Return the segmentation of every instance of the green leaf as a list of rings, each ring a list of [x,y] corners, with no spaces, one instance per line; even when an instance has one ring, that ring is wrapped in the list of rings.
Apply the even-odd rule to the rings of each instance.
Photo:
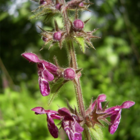
[[[104,139],[102,131],[99,125],[95,125],[93,130],[92,126],[90,129],[91,135],[93,139],[94,140],[103,140]]]
[[[80,45],[82,52],[85,53],[85,42],[83,37],[75,37],[76,42]]]
[[[43,8],[43,9],[36,12],[37,11],[33,11],[34,13],[34,15],[30,16],[29,19],[40,18],[38,17],[45,16],[45,18],[48,18],[49,16],[49,18],[54,16],[56,13],[57,12],[55,12],[51,9],[47,8]]]
[[[52,96],[51,96],[49,101],[48,104],[49,106],[53,100],[61,87],[67,82],[69,82],[63,79],[65,78],[61,78],[59,79],[54,83],[51,84],[51,92]]]

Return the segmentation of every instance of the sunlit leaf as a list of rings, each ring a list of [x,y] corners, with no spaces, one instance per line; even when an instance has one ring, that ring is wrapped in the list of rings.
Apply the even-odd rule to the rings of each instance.
[[[84,38],[80,37],[75,37],[76,42],[80,45],[82,52],[85,53],[85,43]]]

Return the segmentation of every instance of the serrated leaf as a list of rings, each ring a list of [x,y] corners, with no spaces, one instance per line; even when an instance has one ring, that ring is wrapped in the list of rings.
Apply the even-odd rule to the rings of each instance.
[[[80,45],[81,49],[83,52],[84,54],[85,52],[85,42],[83,37],[75,37],[76,42]]]
[[[91,126],[90,131],[91,135],[93,139],[94,140],[103,140],[104,139],[102,131],[100,126],[96,124],[95,126],[94,124],[94,130]]]

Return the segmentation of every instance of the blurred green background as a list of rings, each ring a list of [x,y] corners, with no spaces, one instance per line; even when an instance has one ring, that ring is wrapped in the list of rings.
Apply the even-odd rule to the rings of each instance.
[[[42,19],[29,20],[32,10],[36,8],[39,4],[26,0],[1,0],[0,5],[0,76],[0,139],[21,140],[53,140],[52,136],[49,134],[46,121],[46,115],[34,115],[31,109],[37,106],[41,106],[47,109],[51,109],[56,110],[60,107],[66,107],[65,97],[69,100],[70,105],[74,107],[76,104],[73,85],[70,82],[63,86],[49,107],[47,105],[51,96],[46,97],[42,97],[39,91],[37,70],[35,64],[31,64],[21,57],[21,53],[25,52],[32,52],[37,54],[44,59],[53,62],[53,55],[57,56],[59,63],[62,67],[67,67],[68,65],[66,46],[65,45],[61,51],[57,45],[48,50],[48,45],[41,52],[40,50],[43,45],[43,42],[39,33],[41,31],[36,27],[38,25],[46,29],[52,29],[53,23],[53,19],[46,22],[41,22]],[[76,49],[79,67],[83,68],[81,80],[83,94],[86,108],[89,105],[92,97],[96,98],[99,94],[104,93],[107,95],[107,101],[109,102],[109,106],[121,105],[125,100],[132,100],[136,102],[136,104],[128,110],[127,109],[122,111],[122,117],[120,125],[114,135],[109,134],[107,127],[102,128],[104,137],[104,140],[140,140],[140,60],[140,1],[138,0],[133,1],[129,0],[93,0],[93,4],[90,8],[91,12],[82,12],[79,18],[84,21],[90,17],[92,19],[85,25],[85,30],[88,31],[99,28],[95,35],[100,36],[102,39],[92,40],[96,50],[90,49],[92,48],[87,49],[85,54],[82,53],[78,46]],[[58,140],[65,140],[68,138],[61,129]],[[56,17],[56,18],[60,27],[63,27],[61,17]]]

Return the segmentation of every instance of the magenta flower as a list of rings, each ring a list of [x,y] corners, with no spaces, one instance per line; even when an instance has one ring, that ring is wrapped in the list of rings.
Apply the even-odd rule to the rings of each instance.
[[[112,134],[114,134],[117,129],[120,122],[121,116],[121,112],[123,108],[126,108],[124,109],[129,108],[135,104],[135,102],[131,101],[125,101],[121,106],[117,105],[119,106],[116,106],[106,109],[105,112],[106,113],[109,115],[110,115],[111,123],[111,125],[109,125],[109,132]]]
[[[92,112],[94,111],[92,110],[101,111],[102,111],[102,104],[100,103],[105,102],[106,98],[106,95],[104,94],[100,94],[94,102],[90,104],[89,108],[86,110],[86,113],[87,115],[91,113]]]
[[[79,122],[80,122],[79,118],[75,115],[73,114],[72,116],[67,108],[66,108],[62,108],[58,110],[58,113],[63,117],[62,122],[62,126],[66,133],[69,138],[69,140],[82,140],[82,135],[81,133],[84,129],[80,126]]]
[[[90,104],[89,108],[86,111],[86,123],[89,127],[93,126],[92,127],[96,124],[98,124],[102,125],[100,121],[101,120],[105,122],[109,125],[109,132],[112,134],[114,134],[117,129],[120,122],[121,116],[121,112],[123,108],[129,108],[135,104],[135,102],[131,101],[125,101],[120,107],[119,105],[117,106],[112,107],[107,109],[107,107],[102,108],[102,102],[105,102],[106,98],[106,95],[104,94],[100,94],[94,102]],[[109,116],[111,120],[111,121],[110,123],[107,119]]]
[[[39,59],[38,56],[32,53],[23,53],[22,56],[28,60],[30,62],[36,63],[38,68],[38,73],[39,77],[38,82],[39,80],[39,85],[40,91],[43,96],[45,96],[49,95],[50,92],[49,81],[52,81],[54,79],[54,75],[57,75],[57,70],[58,68],[53,64],[44,60]]]
[[[68,136],[69,138],[69,140],[82,140],[82,136],[81,131],[82,133],[83,129],[80,125],[79,122],[80,122],[79,118],[75,114],[71,114],[69,110],[66,108],[60,108],[58,111],[46,110],[41,107],[37,107],[32,109],[32,111],[36,112],[34,113],[36,114],[46,114],[47,116],[48,127],[49,131],[54,138],[57,138],[58,136],[58,129],[56,125],[54,123],[53,119],[61,120],[61,125],[64,130]]]
[[[102,104],[100,103],[105,102],[106,98],[106,95],[104,94],[100,94],[97,98],[92,104],[92,111],[94,109],[95,105],[97,105],[97,109],[100,110],[102,110]]]
[[[110,124],[108,120],[106,119],[107,115],[108,114],[104,113],[104,109],[102,108],[102,104],[100,103],[105,102],[106,98],[106,95],[104,94],[100,94],[94,102],[91,102],[91,103],[89,107],[86,111],[86,122],[87,126],[92,127],[94,127],[95,123],[96,124],[102,125],[100,121],[101,120],[107,123],[108,124]]]
[[[49,131],[54,138],[57,138],[58,136],[58,129],[54,123],[53,119],[58,119],[59,120],[62,118],[56,114],[58,114],[58,112],[57,111],[47,110],[43,109],[45,108],[40,107],[36,107],[32,109],[33,112],[34,110],[35,114],[46,114],[47,116],[48,127]]]

